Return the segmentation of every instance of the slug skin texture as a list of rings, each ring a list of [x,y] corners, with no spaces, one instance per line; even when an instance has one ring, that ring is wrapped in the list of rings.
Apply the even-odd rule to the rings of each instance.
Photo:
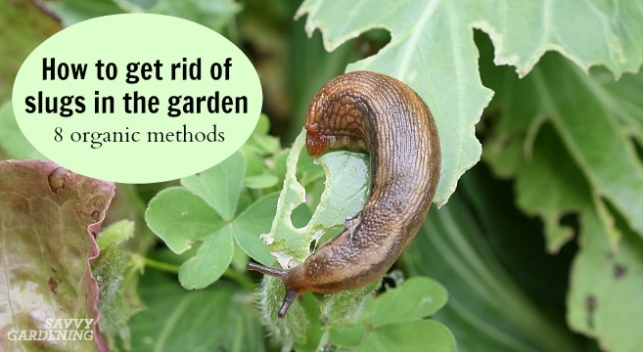
[[[250,263],[248,268],[280,279],[286,287],[286,295],[278,315],[282,318],[296,297],[306,292],[332,294],[345,290],[360,288],[382,277],[391,267],[416,234],[426,217],[435,193],[440,174],[441,158],[438,130],[430,110],[421,98],[406,84],[390,76],[368,71],[356,71],[338,76],[323,86],[310,103],[305,125],[307,152],[316,158],[328,150],[342,148],[370,152],[371,182],[369,196],[362,211],[346,221],[344,230],[317,250],[301,264],[289,270],[272,268]]]

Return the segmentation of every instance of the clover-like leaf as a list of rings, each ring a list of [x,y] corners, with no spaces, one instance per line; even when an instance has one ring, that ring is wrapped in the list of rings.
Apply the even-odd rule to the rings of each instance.
[[[450,351],[455,350],[455,339],[448,329],[443,325],[437,322],[425,319],[443,307],[447,301],[447,293],[444,287],[435,281],[424,277],[411,278],[395,289],[390,289],[377,297],[367,296],[352,322],[348,323],[335,324],[331,323],[329,330],[328,344],[347,347],[358,347],[357,351],[382,350],[405,350]]]
[[[223,162],[196,175],[187,177],[181,180],[183,187],[170,187],[160,192],[149,203],[146,215],[148,225],[167,245],[172,251],[178,254],[184,253],[195,245],[200,245],[195,253],[180,266],[179,273],[179,280],[184,287],[190,289],[200,289],[206,287],[219,279],[228,268],[236,255],[235,265],[248,260],[238,256],[244,252],[255,260],[266,265],[272,264],[274,260],[259,238],[260,234],[268,231],[276,210],[277,194],[269,194],[252,202],[242,197],[244,177],[247,164],[243,152],[238,151]],[[250,158],[250,164],[262,161]],[[235,242],[239,247],[235,252]]]

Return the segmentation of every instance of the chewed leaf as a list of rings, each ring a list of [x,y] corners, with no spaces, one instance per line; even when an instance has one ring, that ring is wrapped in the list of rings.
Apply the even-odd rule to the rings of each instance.
[[[581,216],[581,223],[584,239],[581,243],[581,248],[573,264],[567,314],[567,318],[571,328],[575,330],[596,338],[605,350],[616,351],[639,351],[643,349],[643,338],[640,333],[641,329],[640,324],[643,311],[643,300],[639,299],[643,288],[643,243],[638,235],[627,229],[623,230],[622,238],[616,247],[609,241],[605,232],[620,231],[612,225],[614,220],[608,213],[604,205],[598,199],[595,210],[586,209]]]
[[[47,161],[0,161],[0,258],[3,268],[0,272],[0,308],[0,333],[3,350],[108,350],[96,326],[99,316],[97,307],[98,287],[96,280],[92,275],[89,264],[98,254],[98,247],[94,238],[98,233],[106,210],[114,194],[114,184],[78,175]],[[29,340],[16,341],[6,338],[10,332],[33,331],[58,332],[47,327],[54,319],[92,319],[90,339],[67,340],[63,339]]]
[[[297,171],[301,153],[305,143],[305,130],[302,131],[293,144],[287,163],[287,169],[285,179],[270,232],[260,237],[283,268],[293,267],[303,262],[310,253],[311,244],[319,239],[326,231],[342,226],[346,218],[353,216],[362,209],[369,183],[368,170],[369,172],[368,157],[364,154],[341,151],[325,153],[319,160],[326,173],[325,189],[317,207],[308,223],[299,229],[293,225],[293,212],[306,201],[306,190],[297,178]],[[269,325],[276,338],[285,345],[296,343],[304,343],[303,329],[309,317],[305,316],[302,307],[296,303],[289,310],[288,314],[282,319],[276,317],[285,291],[282,283],[267,276],[262,287],[262,306],[264,318],[269,321]],[[373,289],[373,284],[364,289],[345,292],[344,297],[355,301],[353,308],[359,307],[360,303]],[[340,310],[345,313],[345,305],[329,305],[328,316],[337,316],[336,312]],[[314,172],[303,177],[315,177]]]
[[[326,188],[322,195],[318,206],[308,224],[301,228],[295,228],[292,223],[291,218],[294,209],[305,202],[305,189],[296,177],[296,169],[300,154],[304,146],[305,130],[295,140],[288,159],[286,177],[277,207],[277,212],[270,233],[262,235],[262,239],[268,246],[271,252],[284,268],[294,267],[310,255],[310,246],[312,242],[318,240],[324,232],[344,223],[345,219],[353,216],[362,209],[367,192],[369,183],[368,172],[369,168],[366,154],[339,151],[326,153],[318,159],[327,173]]]

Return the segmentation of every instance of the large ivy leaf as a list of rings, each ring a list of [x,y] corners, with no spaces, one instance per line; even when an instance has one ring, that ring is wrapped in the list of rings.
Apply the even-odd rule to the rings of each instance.
[[[95,240],[114,192],[114,184],[77,175],[48,161],[0,161],[0,260],[3,264],[0,273],[0,333],[0,346],[2,350],[106,350],[106,346],[97,328],[99,315],[97,307],[98,293],[98,284],[91,272],[90,263],[98,254],[98,247]],[[76,339],[14,340],[6,338],[10,332],[26,332],[27,336],[33,331],[38,334],[48,333],[59,334],[54,324],[55,319],[95,319],[91,325],[93,340]]]
[[[643,27],[639,25],[643,19],[643,11],[637,2],[575,2],[555,7],[550,2],[514,1],[416,1],[410,0],[397,2],[365,0],[349,2],[326,0],[306,0],[297,12],[297,17],[307,14],[306,30],[310,35],[317,27],[322,32],[326,49],[332,51],[347,40],[373,28],[385,28],[391,32],[391,42],[376,55],[348,66],[348,71],[363,69],[386,73],[408,83],[428,104],[436,118],[441,138],[442,160],[442,174],[435,200],[437,204],[444,204],[455,189],[458,178],[480,158],[481,148],[474,135],[474,126],[491,98],[491,92],[482,86],[478,72],[477,53],[471,28],[480,28],[489,33],[495,46],[495,64],[514,64],[521,76],[527,75],[546,50],[557,50],[586,70],[592,65],[604,64],[618,76],[625,72],[636,72],[643,59]],[[341,21],[337,21],[337,14],[342,14]]]

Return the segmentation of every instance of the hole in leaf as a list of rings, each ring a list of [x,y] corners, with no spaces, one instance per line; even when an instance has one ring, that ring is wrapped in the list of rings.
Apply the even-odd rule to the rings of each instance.
[[[630,139],[632,139],[632,143],[634,146],[635,151],[637,156],[638,156],[639,161],[643,162],[643,145],[641,145],[637,139],[633,138]],[[643,144],[643,141],[641,141],[642,142]]]
[[[295,228],[301,228],[307,225],[311,218],[312,213],[309,207],[306,203],[302,203],[294,209],[291,215],[291,221]]]
[[[363,33],[359,36],[355,42],[355,47],[358,54],[362,59],[372,56],[376,54],[391,41],[391,36],[388,30],[379,28],[376,28]]]
[[[558,220],[559,225],[571,228],[574,232],[574,238],[578,232],[579,228],[579,224],[578,215],[577,213],[566,213],[560,217],[559,222]]]

